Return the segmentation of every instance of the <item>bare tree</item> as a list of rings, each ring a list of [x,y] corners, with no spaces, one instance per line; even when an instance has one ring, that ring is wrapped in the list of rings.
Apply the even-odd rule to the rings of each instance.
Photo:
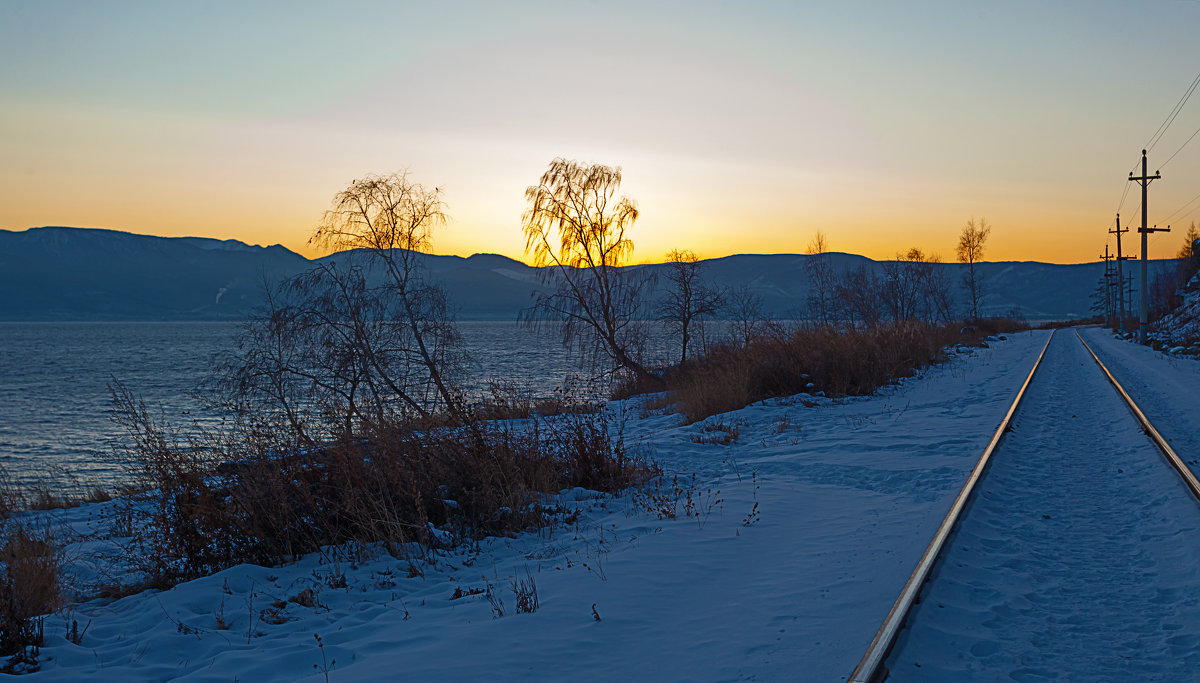
[[[264,434],[288,434],[302,445],[350,437],[360,430],[411,417],[429,417],[442,409],[453,418],[464,418],[462,400],[452,381],[462,358],[457,331],[441,288],[425,280],[421,251],[429,249],[432,228],[446,220],[439,193],[411,182],[404,173],[358,179],[338,194],[310,241],[348,251],[323,260],[310,270],[267,289],[267,311],[246,324],[237,349],[220,361],[210,396],[221,404],[237,410],[244,428]]]
[[[837,302],[835,277],[828,250],[828,242],[823,232],[819,230],[805,252],[811,257],[804,261],[810,287],[808,298],[809,317],[823,324],[830,324],[837,319],[836,306]]]
[[[885,265],[881,291],[881,295],[890,315],[894,320],[917,319],[932,323],[941,320],[948,321],[951,316],[952,300],[939,255],[926,255],[919,247],[914,247],[905,252],[897,255],[896,260]]]
[[[979,309],[978,304],[982,294],[981,280],[975,266],[983,259],[985,245],[991,231],[991,226],[982,217],[977,224],[974,218],[970,218],[960,234],[957,250],[958,261],[968,265],[968,270],[963,279],[964,285],[967,290],[971,303],[971,314],[973,319],[979,319]]]
[[[367,258],[367,272],[357,281],[337,282],[336,272],[327,271],[323,274],[336,289],[346,286],[367,287],[369,271],[380,270],[382,275],[380,315],[405,328],[402,347],[393,350],[403,359],[388,367],[411,371],[414,363],[420,366],[432,391],[420,400],[400,391],[411,408],[427,414],[440,403],[452,414],[462,416],[462,401],[447,375],[448,361],[460,339],[447,306],[444,291],[425,278],[424,255],[430,248],[433,229],[446,223],[445,205],[438,187],[431,190],[409,180],[407,172],[388,175],[370,175],[354,181],[336,196],[309,242],[339,250],[360,250]],[[379,371],[385,371],[382,361],[369,354]],[[402,386],[393,381],[391,389],[398,392]],[[395,375],[384,372],[385,377],[394,380]]]
[[[851,322],[858,322],[868,327],[875,327],[884,317],[883,292],[883,282],[873,271],[861,265],[857,270],[845,272],[836,285],[837,300]]]
[[[948,322],[953,319],[954,301],[947,275],[946,269],[939,255],[934,254],[927,257],[924,262],[922,280],[922,287],[930,322],[944,321]]]
[[[723,304],[722,293],[706,285],[702,278],[702,266],[697,255],[693,251],[676,249],[667,254],[667,274],[668,286],[664,298],[658,302],[658,319],[664,322],[668,330],[680,338],[680,364],[687,362],[689,346],[696,326],[716,314]]]
[[[896,259],[884,263],[883,276],[879,284],[879,298],[889,318],[896,321],[915,319],[921,317],[920,312],[922,290],[920,264],[924,259],[924,255],[919,248],[914,248],[905,253],[897,254]]]
[[[532,254],[535,266],[541,268],[543,281],[554,290],[537,298],[532,308],[522,312],[522,321],[533,326],[546,319],[559,322],[563,343],[589,353],[595,362],[605,358],[613,370],[624,369],[651,383],[656,379],[643,365],[642,355],[646,337],[643,308],[648,279],[633,269],[621,268],[634,248],[626,233],[640,215],[634,201],[617,194],[621,181],[621,168],[555,158],[536,186],[529,186],[525,193],[529,207],[523,216],[523,228],[526,239],[526,254]]]
[[[764,304],[762,296],[754,292],[746,284],[729,290],[725,297],[725,307],[733,328],[732,330],[733,342],[746,346],[756,337],[761,335],[773,326],[764,311]]]

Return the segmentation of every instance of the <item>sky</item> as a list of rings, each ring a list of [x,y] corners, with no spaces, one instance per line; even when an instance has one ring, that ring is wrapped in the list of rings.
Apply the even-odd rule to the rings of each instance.
[[[194,235],[286,246],[310,257],[322,253],[306,242],[336,192],[363,175],[407,170],[416,182],[443,189],[451,220],[433,236],[436,254],[498,253],[526,261],[521,223],[525,191],[556,156],[623,168],[621,193],[637,201],[641,214],[631,231],[635,262],[659,262],[670,249],[691,249],[705,259],[738,253],[802,253],[820,230],[832,249],[884,259],[915,246],[953,261],[958,232],[972,216],[993,225],[985,259],[1088,262],[1102,253],[1119,208],[1123,225],[1140,222],[1140,189],[1127,178],[1144,148],[1200,72],[1200,2],[618,2],[89,2],[0,0],[0,228],[18,230],[45,224],[105,228],[168,236]],[[1200,102],[1199,96],[1188,101],[1149,153],[1149,170],[1163,175],[1149,186],[1149,223],[1173,225],[1173,233],[1151,235],[1150,257],[1174,256],[1189,221],[1199,222],[1200,152]]]

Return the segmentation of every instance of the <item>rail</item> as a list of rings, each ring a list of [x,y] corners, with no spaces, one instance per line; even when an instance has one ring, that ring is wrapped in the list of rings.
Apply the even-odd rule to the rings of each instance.
[[[911,575],[868,649],[849,679],[853,683],[878,683],[887,678],[888,674],[885,664],[912,609],[919,601],[921,590],[927,581],[946,543],[966,506],[992,455],[1025,393],[1053,337],[1052,333],[991,441]],[[1123,400],[1143,431],[1157,447],[1196,499],[1200,502],[1200,481],[1149,421],[1147,417],[1079,333],[1075,330],[1077,338],[1106,376]]]
[[[1076,329],[1075,334],[1084,347],[1103,371],[1110,382],[1121,396],[1146,435],[1152,440],[1170,464],[1182,478],[1185,484],[1196,498],[1200,502],[1200,482],[1186,465],[1149,421],[1130,396],[1082,337]]]
[[[992,438],[919,561],[916,567],[850,678],[851,683],[876,683],[886,678],[887,671],[884,665],[907,618],[913,607],[918,601],[921,589],[927,580],[945,544],[952,532],[984,472],[1002,436],[1007,429],[1054,335],[1053,330],[1024,382]]]

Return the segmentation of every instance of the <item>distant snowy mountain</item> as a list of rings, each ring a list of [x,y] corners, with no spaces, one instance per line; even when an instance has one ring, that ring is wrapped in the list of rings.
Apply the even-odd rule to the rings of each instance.
[[[237,241],[190,237],[168,238],[97,229],[47,227],[18,231],[0,230],[0,320],[233,320],[246,318],[262,300],[263,281],[278,281],[302,271],[315,263],[281,246],[259,247]],[[1030,319],[1059,319],[1089,316],[1091,295],[1103,273],[1103,263],[1064,265],[1029,262],[999,262],[980,265],[984,285],[983,312],[994,316],[1016,311]],[[478,254],[468,257],[427,255],[425,259],[432,278],[443,283],[460,320],[513,320],[542,288],[538,269],[497,254]],[[802,318],[811,286],[804,265],[812,256],[793,254],[731,256],[703,261],[704,275],[714,286],[725,288],[746,287],[762,298],[765,313],[777,318]],[[850,272],[862,267],[880,272],[885,264],[852,254],[830,254],[836,273]],[[957,294],[965,265],[939,264]],[[667,265],[634,266],[639,271],[658,276],[658,291],[664,289]],[[324,259],[345,260],[354,255],[340,252]]]
[[[16,232],[0,230],[0,320],[90,320],[243,319],[261,300],[262,278],[277,279],[307,268],[308,260],[281,246],[255,247],[238,242],[195,238],[162,238],[107,230],[47,227]]]

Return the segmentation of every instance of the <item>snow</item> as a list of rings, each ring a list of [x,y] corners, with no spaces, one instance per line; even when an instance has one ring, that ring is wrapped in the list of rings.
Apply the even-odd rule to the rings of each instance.
[[[1147,418],[1199,477],[1200,469],[1200,415],[1196,409],[1196,400],[1200,395],[1200,360],[1172,357],[1155,350],[1115,338],[1102,328],[1088,328],[1080,331],[1083,337],[1143,411]]]
[[[1171,346],[1170,352],[1174,355],[1188,355],[1200,358],[1200,273],[1196,273],[1183,289],[1183,301],[1176,309],[1155,323],[1151,336],[1160,342]]]
[[[240,566],[163,591],[148,591],[113,601],[96,599],[47,620],[38,680],[326,680],[367,680],[844,680],[859,660],[1033,363],[1048,332],[1021,333],[985,348],[956,354],[953,360],[869,398],[846,400],[801,396],[763,402],[686,427],[671,413],[644,414],[637,399],[608,406],[628,416],[626,440],[650,453],[685,488],[692,487],[699,516],[662,518],[643,495],[564,491],[556,498],[582,512],[575,525],[486,542],[413,564],[381,554],[354,562],[319,553],[285,567]],[[110,538],[111,503],[51,513],[81,534],[70,550],[81,591],[123,574],[120,538]],[[517,613],[513,581],[533,578],[541,605],[534,613]],[[90,626],[77,646],[64,637],[72,619]],[[505,614],[499,618],[485,591],[503,599]],[[1159,584],[1164,600],[1183,584]],[[732,433],[738,438],[727,446],[714,437]]]
[[[1070,672],[1093,681],[1190,679],[1200,664],[1200,547],[1180,541],[1200,531],[1200,506],[1140,428],[1071,331],[1057,334],[1014,419],[1014,428],[1002,443],[938,570],[889,666],[894,681],[1049,680]]]

